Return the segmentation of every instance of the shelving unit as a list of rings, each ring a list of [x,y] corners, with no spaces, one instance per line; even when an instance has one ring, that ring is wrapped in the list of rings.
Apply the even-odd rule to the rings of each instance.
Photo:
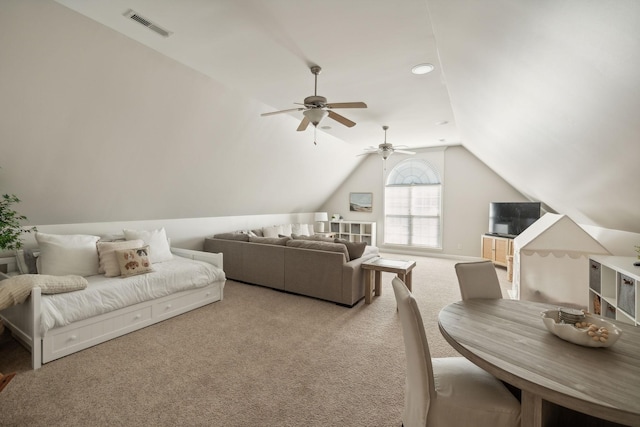
[[[507,260],[509,256],[513,256],[514,252],[513,239],[509,238],[490,235],[481,235],[481,252],[483,258],[493,261],[494,264],[506,267],[508,264]]]
[[[624,323],[639,326],[640,322],[640,295],[637,290],[640,285],[640,268],[632,265],[639,259],[632,257],[606,256],[589,256],[589,311],[596,314]]]
[[[376,246],[376,222],[371,222],[349,221],[341,220],[339,221],[330,221],[330,231],[335,233],[335,238],[347,240],[353,242],[365,242],[370,245]]]

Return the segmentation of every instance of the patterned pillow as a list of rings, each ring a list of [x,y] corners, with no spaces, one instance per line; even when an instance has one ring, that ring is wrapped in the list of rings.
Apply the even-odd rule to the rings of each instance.
[[[115,253],[119,264],[121,275],[124,277],[147,273],[154,271],[151,265],[151,262],[149,256],[149,245],[132,249],[116,250]]]

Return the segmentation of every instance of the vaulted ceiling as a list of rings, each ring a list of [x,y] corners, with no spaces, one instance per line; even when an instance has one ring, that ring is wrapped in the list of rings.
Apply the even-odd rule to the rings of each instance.
[[[353,153],[353,146],[365,148],[383,141],[382,125],[390,125],[389,142],[415,147],[460,143],[526,196],[543,202],[551,210],[571,216],[576,222],[640,233],[640,76],[640,2],[633,0],[545,0],[541,1],[473,0],[327,0],[320,2],[281,0],[181,0],[56,0],[61,3],[264,104],[266,112],[291,108],[315,91],[310,66],[320,65],[317,91],[331,102],[366,101],[368,108],[337,111],[358,124],[350,129],[328,118],[319,123],[318,139],[327,134],[344,141]],[[123,16],[130,9],[173,34],[166,38]],[[418,76],[410,73],[411,66],[424,62],[435,65],[434,73]],[[300,121],[301,112],[289,113]],[[306,132],[313,139],[311,126]]]

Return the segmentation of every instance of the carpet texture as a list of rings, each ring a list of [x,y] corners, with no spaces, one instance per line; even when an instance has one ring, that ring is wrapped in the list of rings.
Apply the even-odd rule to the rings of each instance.
[[[0,336],[0,373],[19,373],[0,395],[0,424],[4,426],[86,426],[90,425],[151,426],[197,425],[212,426],[400,426],[404,395],[405,362],[402,335],[391,284],[392,274],[383,272],[383,293],[368,306],[362,301],[350,309],[327,302],[227,280],[223,300],[47,364],[37,371],[30,370],[30,355],[6,332]],[[417,260],[413,281],[413,290],[422,313],[433,358],[458,355],[442,338],[437,327],[437,315],[441,308],[460,299],[454,265],[457,260],[387,254],[388,258]],[[498,268],[497,272],[504,289],[510,286],[504,269]]]

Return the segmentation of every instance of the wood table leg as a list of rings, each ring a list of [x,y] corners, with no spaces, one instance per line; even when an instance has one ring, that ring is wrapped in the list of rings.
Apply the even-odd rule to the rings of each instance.
[[[382,287],[381,286],[381,279],[382,273],[383,272],[375,270],[375,294],[376,296],[380,296]]]
[[[541,427],[545,426],[543,411],[543,406],[541,397],[525,390],[522,390],[521,401],[521,427]]]
[[[405,284],[410,292],[411,290],[412,292],[412,271],[410,271],[406,274],[405,279]]]
[[[372,301],[372,283],[374,272],[373,270],[366,270],[365,273],[365,304],[370,304]]]

